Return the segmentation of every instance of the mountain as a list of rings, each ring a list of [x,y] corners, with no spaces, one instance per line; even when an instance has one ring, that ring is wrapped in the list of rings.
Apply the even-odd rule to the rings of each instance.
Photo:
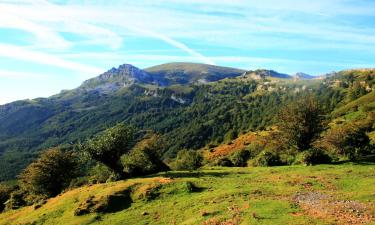
[[[168,144],[162,153],[165,158],[173,157],[180,149],[199,149],[209,144],[218,144],[233,139],[242,133],[262,129],[273,124],[272,120],[279,107],[297,98],[303,90],[308,90],[316,94],[329,110],[334,110],[339,104],[346,105],[373,90],[373,71],[363,71],[341,72],[321,80],[295,82],[292,76],[269,70],[246,71],[231,68],[191,63],[169,63],[145,69],[140,69],[128,64],[121,65],[85,82],[76,89],[64,91],[51,97],[18,101],[0,106],[0,181],[14,178],[37,154],[41,150],[61,145],[65,148],[71,148],[73,144],[83,141],[108,127],[120,122],[135,126],[139,129],[150,129],[161,134]],[[277,78],[270,82],[265,78]]]
[[[294,76],[293,74],[293,78],[298,79],[314,79],[318,78],[316,77],[315,76],[300,72],[296,73]]]
[[[216,81],[226,78],[231,77],[235,77],[241,75],[245,71],[238,69],[204,64],[192,63],[168,63],[144,69],[145,71],[152,75],[154,79],[166,81],[169,85],[174,84],[183,84],[204,83]]]
[[[278,78],[289,79],[293,78],[293,77],[287,74],[279,73],[273,70],[257,69],[259,70],[252,71],[248,71],[242,74],[243,77],[249,77],[249,78],[257,80],[269,78]]]
[[[129,64],[123,64],[117,68],[113,68],[102,74],[97,77],[88,80],[84,82],[79,88],[83,89],[112,90],[117,90],[122,87],[128,87],[136,83],[163,85],[163,83],[156,80],[149,73],[134,66]]]

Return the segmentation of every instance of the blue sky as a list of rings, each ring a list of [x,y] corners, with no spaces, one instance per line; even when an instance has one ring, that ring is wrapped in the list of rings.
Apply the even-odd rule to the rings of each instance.
[[[131,0],[127,1],[95,0],[66,1],[54,0],[0,0],[0,104],[20,99],[51,96],[63,89],[71,89],[77,86],[84,80],[124,63],[130,63],[141,68],[168,62],[184,61],[205,63],[249,69],[265,68],[287,73],[305,72],[315,75],[351,68],[375,67],[375,1],[371,0],[261,0],[187,0]]]

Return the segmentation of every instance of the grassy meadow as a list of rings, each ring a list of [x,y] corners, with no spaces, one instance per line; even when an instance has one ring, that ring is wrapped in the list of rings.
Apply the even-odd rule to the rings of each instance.
[[[375,164],[361,164],[347,163],[336,165],[298,166],[231,168],[211,167],[192,172],[166,172],[150,177],[131,179],[123,181],[87,186],[67,191],[41,205],[35,205],[6,212],[0,215],[0,224],[122,224],[263,224],[347,224],[375,224]]]

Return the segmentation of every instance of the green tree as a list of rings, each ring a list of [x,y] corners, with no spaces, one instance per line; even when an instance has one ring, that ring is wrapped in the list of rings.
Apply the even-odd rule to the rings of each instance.
[[[122,155],[129,152],[133,146],[135,141],[135,130],[121,123],[104,131],[100,134],[86,142],[83,147],[84,151],[88,153],[93,159],[103,164],[109,168],[118,175],[121,180],[129,176],[125,171],[120,161]]]
[[[307,95],[294,102],[289,104],[280,111],[277,117],[277,121],[280,141],[290,147],[296,148],[297,150],[302,151],[310,149],[314,141],[318,138],[321,133],[325,129],[323,108],[315,97],[311,95]]]
[[[51,149],[41,153],[40,157],[35,161],[30,164],[19,176],[19,181],[21,189],[25,190],[29,193],[51,197],[56,195],[60,193],[64,188],[68,187],[71,180],[76,176],[77,166],[77,161],[72,152],[63,152],[58,149]]]

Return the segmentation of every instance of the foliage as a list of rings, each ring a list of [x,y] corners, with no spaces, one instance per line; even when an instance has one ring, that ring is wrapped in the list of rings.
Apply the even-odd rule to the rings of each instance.
[[[60,193],[64,188],[68,187],[71,180],[76,176],[77,166],[77,160],[71,152],[63,152],[57,149],[49,149],[49,150],[42,152],[39,158],[28,166],[19,176],[20,188],[32,194],[41,195],[46,195],[47,197],[51,197],[56,195]]]
[[[332,158],[324,151],[321,149],[316,148],[312,148],[312,149],[307,150],[299,153],[296,158],[295,164],[311,165],[322,164],[328,164],[332,162]]]
[[[230,156],[230,159],[234,166],[239,167],[243,167],[247,166],[247,161],[249,160],[251,155],[250,151],[244,149],[239,151],[238,151],[234,153]]]
[[[191,150],[183,150],[179,151],[175,160],[171,163],[171,167],[176,170],[194,170],[202,166],[203,158],[203,157],[200,152]]]
[[[280,139],[282,143],[285,143],[289,146],[294,147],[300,151],[310,149],[314,141],[317,139],[324,128],[323,111],[322,107],[318,101],[315,97],[311,95],[307,95],[299,100],[284,107],[279,113],[277,119]]]
[[[89,183],[105,183],[105,182],[117,180],[117,174],[115,173],[106,166],[100,163],[98,163],[93,167],[91,168],[88,175],[89,175]]]
[[[120,123],[113,127],[107,129],[95,137],[87,141],[83,146],[83,150],[89,154],[92,158],[105,165],[118,175],[122,179],[128,176],[124,171],[120,161],[121,156],[126,153],[130,151],[135,141],[135,132],[133,128]]]
[[[167,165],[161,160],[161,152],[163,151],[164,145],[163,141],[160,135],[152,134],[147,134],[141,141],[137,143],[131,151],[126,154],[122,156],[121,161],[125,172],[132,176],[138,176],[151,174],[163,171],[168,171],[169,169]]]
[[[174,158],[180,149],[199,149],[210,143],[222,143],[226,138],[230,139],[245,132],[258,130],[273,124],[275,114],[280,107],[296,100],[298,96],[307,92],[315,94],[328,111],[334,110],[341,106],[346,106],[347,94],[353,82],[358,80],[363,87],[370,88],[374,87],[373,71],[363,71],[359,70],[334,74],[322,80],[309,80],[275,79],[256,80],[239,77],[223,80],[202,85],[179,84],[165,87],[160,87],[151,85],[137,84],[108,92],[97,90],[76,89],[69,91],[64,91],[50,98],[41,98],[15,102],[0,107],[0,181],[12,179],[36,157],[38,151],[70,142],[74,144],[93,136],[110,126],[123,122],[142,130],[151,129],[162,135],[165,140],[166,145],[162,153],[163,159]],[[367,98],[371,93],[359,98],[371,103],[373,98]],[[338,113],[345,113],[347,108],[343,108]],[[195,77],[203,74],[196,74],[188,73]],[[227,74],[217,74],[217,78]],[[352,78],[347,78],[350,73]]]
[[[27,201],[25,199],[26,195],[27,195],[24,190],[19,189],[12,192],[11,193],[9,198],[5,203],[5,208],[4,210],[6,211],[14,209],[17,209],[22,207],[26,205],[27,205]]]
[[[251,165],[254,166],[278,166],[283,165],[279,155],[273,151],[268,150],[264,150],[256,157],[252,160]]]
[[[229,159],[225,157],[221,157],[223,158],[220,158],[216,160],[211,164],[209,165],[215,166],[228,167],[232,167],[234,166],[232,161]]]
[[[5,202],[9,199],[10,199],[11,193],[16,188],[13,186],[4,184],[0,184],[0,213],[4,210],[5,206]]]
[[[362,124],[354,122],[336,126],[328,130],[323,136],[318,145],[324,148],[333,153],[348,157],[350,159],[357,159],[367,154],[371,153],[372,148],[370,139],[367,133],[369,124]]]

